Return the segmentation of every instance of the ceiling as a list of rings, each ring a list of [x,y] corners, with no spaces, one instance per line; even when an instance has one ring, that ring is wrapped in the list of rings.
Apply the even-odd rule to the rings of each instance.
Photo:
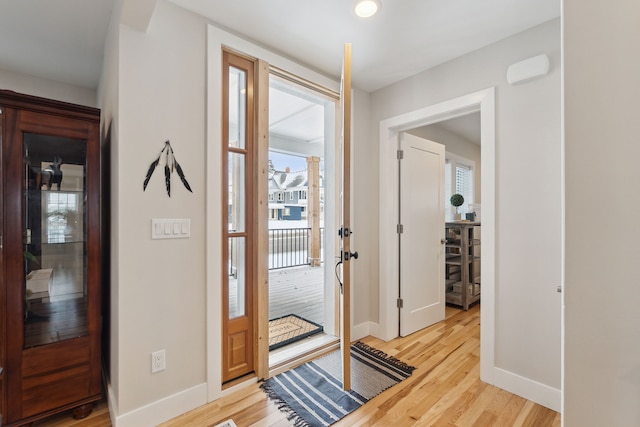
[[[0,69],[21,73],[88,88],[97,88],[102,67],[104,45],[114,0],[0,0]]]
[[[560,16],[560,0],[381,0],[382,8],[378,14],[368,19],[359,18],[352,12],[355,0],[248,0],[222,1],[200,0],[170,0],[175,3],[205,16],[224,27],[266,45],[331,76],[340,76],[344,42],[351,42],[353,47],[352,76],[354,86],[370,92],[519,32]]]
[[[552,19],[560,16],[560,0],[382,0],[382,10],[370,19],[359,18],[352,12],[354,0],[168,0],[178,5],[206,17],[215,24],[334,78],[340,77],[344,42],[353,44],[352,75],[354,87],[370,92]],[[97,88],[102,67],[104,43],[115,0],[0,0],[0,69],[16,72],[88,88]],[[306,105],[302,105],[297,125],[290,108],[282,113],[287,114],[289,130],[280,122],[277,133],[310,142],[317,138],[318,119],[313,127],[308,117],[315,113]],[[468,135],[478,135],[477,122],[468,117],[446,125],[451,131]],[[308,121],[302,126],[300,121],[306,116]],[[272,108],[274,118],[279,113]]]
[[[358,18],[352,11],[354,0],[170,0],[176,4],[208,17],[211,21],[331,76],[339,77],[341,68],[343,44],[350,41],[353,45],[353,85],[361,89],[371,92],[414,74],[559,16],[561,0],[382,0],[382,10],[370,19]],[[0,0],[0,68],[91,88],[97,87],[101,68],[104,42],[114,0]]]

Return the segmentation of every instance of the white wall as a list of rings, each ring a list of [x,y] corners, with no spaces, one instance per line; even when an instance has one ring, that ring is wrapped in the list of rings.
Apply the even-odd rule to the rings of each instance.
[[[112,190],[115,228],[112,279],[112,317],[113,336],[111,398],[118,408],[113,417],[117,426],[154,425],[220,396],[221,349],[220,300],[220,214],[220,132],[221,44],[263,59],[275,65],[337,91],[338,83],[323,76],[311,75],[300,66],[214,27],[207,28],[207,20],[164,0],[158,0],[146,33],[122,25],[119,30],[118,61],[117,135],[112,171],[118,175]],[[162,171],[157,169],[144,193],[141,185],[149,166],[159,153],[166,139],[171,140],[175,153],[193,190],[190,194],[173,174],[171,198],[166,193]],[[150,223],[152,218],[191,218],[191,238],[180,240],[150,240]],[[150,373],[150,354],[161,349],[166,349],[167,370],[156,374]]]
[[[640,155],[640,126],[638,102],[640,98],[640,56],[636,53],[640,42],[640,3],[626,0],[597,1],[593,0],[563,0],[564,101],[566,209],[565,222],[565,318],[564,425],[568,427],[625,426],[640,426],[640,342],[638,335],[640,324],[640,287],[637,268],[639,255],[640,230],[635,221],[635,213],[640,210],[640,181],[637,172]]]
[[[354,328],[352,339],[359,339],[371,333],[371,320],[378,317],[378,306],[371,299],[370,289],[373,285],[378,283],[378,256],[376,240],[377,236],[370,234],[367,230],[377,227],[376,201],[369,200],[369,192],[364,190],[371,186],[372,182],[368,180],[371,170],[378,170],[375,141],[372,137],[373,132],[370,120],[370,97],[368,93],[355,89],[353,99],[352,128],[353,132],[352,145],[352,194],[351,221],[353,234],[351,238],[351,250],[359,252],[359,259],[351,261],[352,281],[352,324]]]
[[[527,396],[559,410],[561,381],[560,302],[561,296],[555,291],[561,280],[561,273],[560,98],[560,21],[555,20],[397,83],[372,94],[372,123],[494,86],[496,90],[496,221],[495,346],[496,382],[516,393],[524,394],[532,387],[541,393]],[[546,77],[519,86],[511,86],[506,83],[506,70],[510,64],[543,53],[550,55],[551,71]],[[374,206],[379,197],[376,186],[361,188]],[[366,180],[373,182],[377,181],[376,170],[369,168]],[[378,231],[373,227],[365,232],[376,235]]]
[[[116,425],[153,425],[206,402],[205,289],[205,169],[212,166],[205,163],[206,25],[202,19],[165,1],[159,0],[146,34],[121,25],[119,34],[118,135],[112,163],[117,177],[112,192],[114,199],[114,267],[112,274],[113,316],[114,358],[111,362],[112,377],[118,409]],[[170,140],[176,156],[194,193],[187,192],[175,173],[171,177],[172,189],[170,198],[165,191],[162,162],[143,193],[143,181],[150,164],[159,154],[166,140]],[[151,218],[190,218],[192,236],[188,239],[150,240]],[[166,370],[152,375],[150,368],[151,352],[166,349]]]
[[[58,82],[2,69],[0,69],[0,89],[10,90],[16,92],[51,99],[92,107],[98,107],[96,90],[93,88],[86,88]]]

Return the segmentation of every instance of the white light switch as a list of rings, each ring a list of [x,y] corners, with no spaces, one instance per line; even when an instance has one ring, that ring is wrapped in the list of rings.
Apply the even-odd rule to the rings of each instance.
[[[151,234],[151,239],[163,239],[186,238],[190,238],[190,219],[152,219]]]

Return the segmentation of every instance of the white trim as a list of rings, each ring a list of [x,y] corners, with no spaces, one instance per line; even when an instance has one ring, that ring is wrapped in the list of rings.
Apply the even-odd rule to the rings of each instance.
[[[226,47],[237,52],[264,60],[273,66],[338,93],[341,83],[328,77],[313,71],[303,66],[212,25],[207,25],[207,91],[206,114],[206,160],[209,165],[221,165],[221,122],[222,112],[221,108],[222,90],[222,48]],[[221,237],[222,211],[219,206],[222,195],[219,183],[222,182],[221,168],[211,167],[206,172],[206,281],[206,331],[207,401],[210,402],[222,396],[222,353],[221,355],[222,339],[220,320],[222,316],[220,298],[221,293],[220,280],[223,269],[221,262]]]
[[[351,332],[351,337],[352,341],[356,341],[370,335],[373,336],[377,336],[379,333],[379,325],[374,322],[367,321],[356,325],[352,325]]]
[[[109,388],[109,399],[110,415],[114,427],[133,427],[157,425],[203,405],[207,403],[207,384],[203,383],[136,409],[127,413],[114,417],[110,410],[113,404],[115,409],[113,393],[111,388]]]
[[[397,257],[398,240],[396,230],[398,197],[397,184],[398,173],[396,155],[397,135],[403,131],[480,111],[481,115],[481,157],[482,161],[481,186],[483,205],[482,221],[483,235],[482,247],[483,257],[482,273],[481,338],[481,349],[480,374],[483,381],[492,384],[494,379],[495,287],[495,92],[493,87],[384,120],[380,122],[379,167],[379,259],[389,261],[379,264],[379,330],[376,336],[387,341],[397,337],[399,318],[396,302],[398,297],[397,283],[399,264]]]
[[[560,110],[561,118],[560,162],[561,184],[561,249],[561,277],[560,281],[561,303],[561,354],[560,358],[561,368],[561,395],[559,412],[561,413],[561,426],[565,426],[565,396],[564,392],[565,388],[566,361],[565,357],[566,351],[565,344],[566,346],[566,321],[565,310],[566,294],[565,290],[566,266],[566,156],[566,142],[565,125],[566,121],[565,76],[565,27],[564,6],[561,14],[560,47],[561,45],[560,66],[560,94],[561,106]]]
[[[561,390],[549,386],[518,375],[500,368],[495,368],[494,381],[494,386],[507,390],[517,395],[551,409],[557,412],[561,412],[561,404],[562,394]]]
[[[116,401],[115,395],[112,388],[110,382],[107,386],[107,392],[108,408],[109,412],[110,420],[113,426],[116,427],[116,421],[118,412],[119,414],[118,407]]]

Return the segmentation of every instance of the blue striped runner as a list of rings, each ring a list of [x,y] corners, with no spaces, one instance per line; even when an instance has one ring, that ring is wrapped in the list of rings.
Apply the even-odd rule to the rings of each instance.
[[[384,390],[409,377],[414,369],[403,362],[365,344],[358,342],[351,346],[352,390],[345,392],[342,388],[340,351],[334,352],[269,379],[260,386],[283,412],[287,413],[287,418],[294,421],[294,426],[301,427],[329,426],[353,411]]]

